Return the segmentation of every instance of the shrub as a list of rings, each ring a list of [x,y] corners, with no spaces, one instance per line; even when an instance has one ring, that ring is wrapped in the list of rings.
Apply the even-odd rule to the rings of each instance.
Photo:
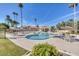
[[[10,29],[9,32],[12,33],[15,31],[12,29]]]
[[[57,50],[55,46],[50,45],[46,43],[47,44],[39,44],[34,46],[32,52],[32,56],[59,56],[60,54],[58,50]]]
[[[43,30],[42,28],[42,31],[47,32],[50,30],[48,28],[44,28]]]

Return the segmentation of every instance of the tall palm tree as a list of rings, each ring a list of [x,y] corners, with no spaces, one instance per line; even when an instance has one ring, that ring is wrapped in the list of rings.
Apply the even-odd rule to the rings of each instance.
[[[5,20],[7,25],[10,26],[11,20],[9,15],[6,15],[6,19]]]
[[[34,19],[36,27],[38,26],[37,23],[37,19],[36,18]]]
[[[14,12],[13,11],[14,19],[14,23],[17,19],[18,13]],[[17,26],[16,25],[16,27],[17,27]]]
[[[16,15],[15,17],[16,13],[17,12],[13,12],[14,17],[14,21],[15,19]]]
[[[77,26],[76,15],[76,8],[78,4],[76,3],[69,3],[69,8],[73,8],[74,12],[74,32],[77,33]]]
[[[18,20],[18,13],[14,14],[16,15],[16,20]],[[17,21],[18,25],[19,23]],[[16,25],[17,28],[17,23]]]
[[[14,12],[13,11],[14,19],[15,20],[17,20],[18,13]]]
[[[19,3],[20,12],[21,16],[21,27],[23,27],[23,19],[22,12],[23,4],[21,3]]]
[[[16,17],[16,21],[17,19],[18,13],[15,13]]]
[[[12,26],[14,27],[18,24],[20,23],[14,20],[12,22]]]
[[[35,25],[38,29],[39,30],[40,30],[39,25],[37,23],[37,18],[34,19]]]

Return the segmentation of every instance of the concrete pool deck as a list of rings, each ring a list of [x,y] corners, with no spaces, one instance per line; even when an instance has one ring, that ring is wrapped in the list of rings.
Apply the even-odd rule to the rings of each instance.
[[[79,42],[71,42],[73,43],[69,42],[68,42],[64,40],[57,38],[52,38],[45,40],[30,40],[22,37],[16,36],[15,37],[10,34],[7,34],[8,39],[10,40],[17,45],[27,50],[31,51],[34,45],[38,44],[39,43],[47,43],[55,46],[59,49],[65,52],[71,53],[70,54],[75,56],[79,56],[79,51],[78,53],[79,49]]]

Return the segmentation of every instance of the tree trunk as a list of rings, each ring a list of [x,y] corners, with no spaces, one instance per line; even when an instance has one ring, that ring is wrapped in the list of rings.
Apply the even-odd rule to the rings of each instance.
[[[23,27],[23,22],[22,17],[23,19],[22,14],[22,8],[20,9],[21,13],[21,27]]]
[[[6,40],[6,28],[4,31],[4,37]]]

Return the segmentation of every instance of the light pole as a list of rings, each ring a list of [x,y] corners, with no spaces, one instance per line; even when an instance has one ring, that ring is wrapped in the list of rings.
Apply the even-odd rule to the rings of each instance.
[[[69,3],[69,7],[74,9],[74,26],[73,27],[75,35],[77,32],[77,25],[76,14],[76,9],[77,3]]]
[[[77,25],[76,14],[76,4],[74,4],[74,29],[75,35],[77,32]]]

